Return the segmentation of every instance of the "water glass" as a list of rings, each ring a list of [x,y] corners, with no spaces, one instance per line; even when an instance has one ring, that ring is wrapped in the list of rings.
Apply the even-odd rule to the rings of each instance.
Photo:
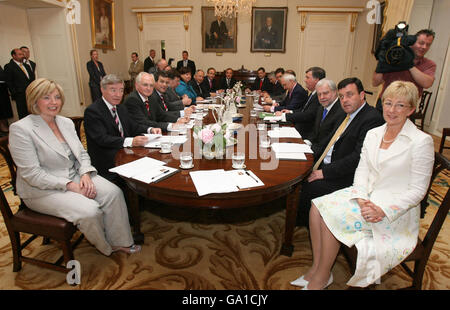
[[[250,116],[252,117],[256,117],[257,115],[257,111],[253,109],[250,111]]]
[[[180,160],[181,168],[191,168],[193,165],[193,160],[192,153],[190,152],[182,152],[180,155]]]
[[[261,131],[267,130],[266,129],[266,124],[264,123],[258,123],[257,125],[257,129]]]
[[[241,152],[237,152],[232,154],[232,167],[236,169],[240,169],[244,168],[245,156],[245,154]]]
[[[260,147],[266,148],[270,147],[270,138],[269,138],[266,136],[260,136]]]

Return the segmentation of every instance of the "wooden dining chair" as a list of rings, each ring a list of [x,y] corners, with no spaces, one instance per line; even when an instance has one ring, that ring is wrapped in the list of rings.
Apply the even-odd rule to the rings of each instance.
[[[439,152],[441,155],[444,149],[450,149],[450,146],[445,146],[446,138],[448,136],[450,136],[450,128],[443,128],[443,131],[440,144]]]
[[[447,189],[445,196],[436,213],[422,241],[419,237],[415,250],[400,264],[400,265],[412,279],[412,285],[402,289],[413,289],[420,290],[422,287],[422,281],[426,266],[434,244],[448,214],[450,207],[450,191]],[[435,162],[431,182],[434,180],[441,171],[450,169],[450,161],[439,153],[435,153]],[[355,246],[349,248],[343,244],[341,249],[350,266],[352,273],[355,271],[356,265],[357,250]],[[407,266],[406,262],[414,262],[414,270]],[[430,189],[426,196],[428,198],[430,194]]]
[[[409,117],[423,132],[424,128],[425,116],[427,111],[432,94],[432,92],[427,91],[423,91],[418,108],[418,110]],[[420,124],[416,124],[416,120],[420,120]]]
[[[26,262],[61,272],[67,272],[71,270],[66,268],[67,262],[74,259],[73,251],[85,236],[82,233],[73,244],[71,242],[73,235],[77,232],[77,228],[71,223],[61,218],[43,214],[33,211],[26,207],[21,198],[20,201],[20,209],[14,214],[3,192],[4,191],[0,191],[0,208],[11,242],[13,257],[13,272],[21,271],[22,262]],[[22,251],[28,245],[39,236],[57,241],[61,246],[64,254],[54,263],[52,263],[30,257],[23,256]],[[15,184],[16,178],[16,167],[11,156],[8,146],[8,137],[0,137],[0,152],[4,158],[8,166],[11,177],[11,183],[15,196],[16,194]],[[20,233],[32,234],[25,242],[21,243]]]
[[[84,117],[80,116],[73,116],[75,117],[70,117],[70,118],[74,123],[77,134],[81,142],[81,126],[84,120]]]

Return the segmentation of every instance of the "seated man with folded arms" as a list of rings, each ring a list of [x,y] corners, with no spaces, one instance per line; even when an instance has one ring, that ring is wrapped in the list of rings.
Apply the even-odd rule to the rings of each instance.
[[[295,76],[289,73],[285,73],[281,79],[281,83],[283,87],[288,93],[286,97],[280,104],[276,102],[271,105],[264,106],[264,110],[267,112],[271,112],[282,111],[283,109],[292,110],[297,110],[303,108],[308,99],[308,95],[304,88],[298,83]]]
[[[181,78],[179,72],[175,69],[171,69],[168,73],[169,83],[168,87],[166,91],[167,103],[168,108],[170,111],[175,110],[184,110],[184,108],[191,105],[192,101],[185,93],[182,97],[178,95],[175,90],[178,86]]]
[[[153,74],[142,72],[136,77],[136,87],[137,93],[132,93],[125,99],[124,104],[127,108],[133,121],[142,126],[156,126],[160,128],[165,132],[170,131],[178,126],[178,124],[182,124],[187,121],[182,117],[179,121],[177,116],[171,115],[167,115],[160,106],[160,102],[156,102],[152,97],[154,93],[155,82]],[[165,72],[161,72],[157,74],[166,74]]]
[[[303,139],[309,139],[313,132],[313,128],[316,116],[316,112],[320,105],[319,102],[315,87],[318,82],[326,76],[325,70],[319,67],[311,67],[305,71],[305,80],[306,88],[310,93],[306,102],[302,109],[295,110],[291,110],[285,109],[281,111],[278,111],[274,114],[277,116],[282,116],[282,121],[286,122],[287,121],[293,123],[298,132],[302,135]]]
[[[361,81],[357,78],[347,78],[338,83],[338,90],[341,106],[346,114],[344,120],[333,129],[329,136],[318,144],[313,144],[312,149],[314,152],[314,163],[312,171],[308,178],[302,182],[302,191],[300,195],[297,222],[297,226],[308,226],[309,212],[311,205],[311,199],[328,194],[351,185],[353,181],[354,174],[359,162],[362,145],[365,137],[368,130],[383,124],[383,118],[376,109],[368,104],[365,100],[365,92]]]
[[[197,95],[199,97],[205,98],[210,97],[210,93],[209,92],[205,87],[203,83],[205,74],[203,70],[199,69],[198,69],[194,75],[194,78],[189,82]]]
[[[98,99],[85,110],[84,115],[84,125],[87,143],[88,152],[93,165],[97,170],[99,175],[113,182],[120,183],[120,178],[117,174],[107,171],[111,168],[115,167],[115,157],[118,150],[124,147],[130,147],[143,146],[147,143],[148,138],[142,135],[144,133],[161,133],[161,129],[156,127],[155,124],[147,126],[137,123],[131,119],[126,106],[120,103],[122,99],[124,90],[124,81],[114,74],[108,74],[100,82],[102,97]]]

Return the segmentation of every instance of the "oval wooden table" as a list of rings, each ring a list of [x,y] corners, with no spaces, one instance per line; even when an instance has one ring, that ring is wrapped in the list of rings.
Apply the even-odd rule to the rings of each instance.
[[[159,149],[137,148],[124,148],[119,151],[115,160],[117,166],[133,161],[146,156],[166,162],[169,167],[179,168],[180,162],[177,156],[172,156],[179,151],[190,151],[194,153],[194,168],[187,170],[183,170],[156,183],[147,184],[130,178],[123,178],[131,190],[128,194],[130,216],[133,223],[135,242],[143,243],[143,235],[140,230],[140,220],[138,195],[169,205],[190,208],[210,208],[215,209],[238,208],[260,205],[286,196],[286,216],[284,241],[280,253],[291,257],[293,250],[292,239],[296,221],[299,194],[301,189],[301,181],[311,170],[313,159],[312,154],[307,154],[307,161],[281,160],[275,160],[275,154],[269,149],[259,148],[259,136],[260,132],[256,130],[256,123],[260,121],[249,115],[253,105],[252,97],[248,97],[245,108],[239,108],[238,112],[244,115],[241,122],[244,128],[237,131],[237,136],[240,145],[245,136],[246,169],[252,171],[265,184],[263,186],[240,190],[236,192],[216,194],[210,194],[199,197],[189,172],[197,170],[210,170],[217,169],[232,170],[231,154],[237,150],[237,145],[226,148],[227,156],[223,159],[195,159],[194,142],[192,131],[188,132],[188,141],[181,146],[174,146],[171,154],[160,154]],[[210,110],[203,120],[203,124],[215,123]],[[299,139],[277,139],[281,142],[299,142]]]

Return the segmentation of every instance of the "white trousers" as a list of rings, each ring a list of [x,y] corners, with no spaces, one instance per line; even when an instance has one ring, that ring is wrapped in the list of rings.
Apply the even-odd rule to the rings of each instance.
[[[62,218],[74,224],[85,235],[86,239],[96,247],[103,254],[109,256],[112,252],[112,246],[128,247],[134,244],[131,232],[126,203],[122,192],[119,187],[99,175],[92,177],[92,181],[96,188],[97,194],[94,199],[90,199],[80,194],[68,191],[37,198],[24,199],[25,204],[31,209],[37,212]],[[81,177],[77,175],[73,181],[78,183]]]

